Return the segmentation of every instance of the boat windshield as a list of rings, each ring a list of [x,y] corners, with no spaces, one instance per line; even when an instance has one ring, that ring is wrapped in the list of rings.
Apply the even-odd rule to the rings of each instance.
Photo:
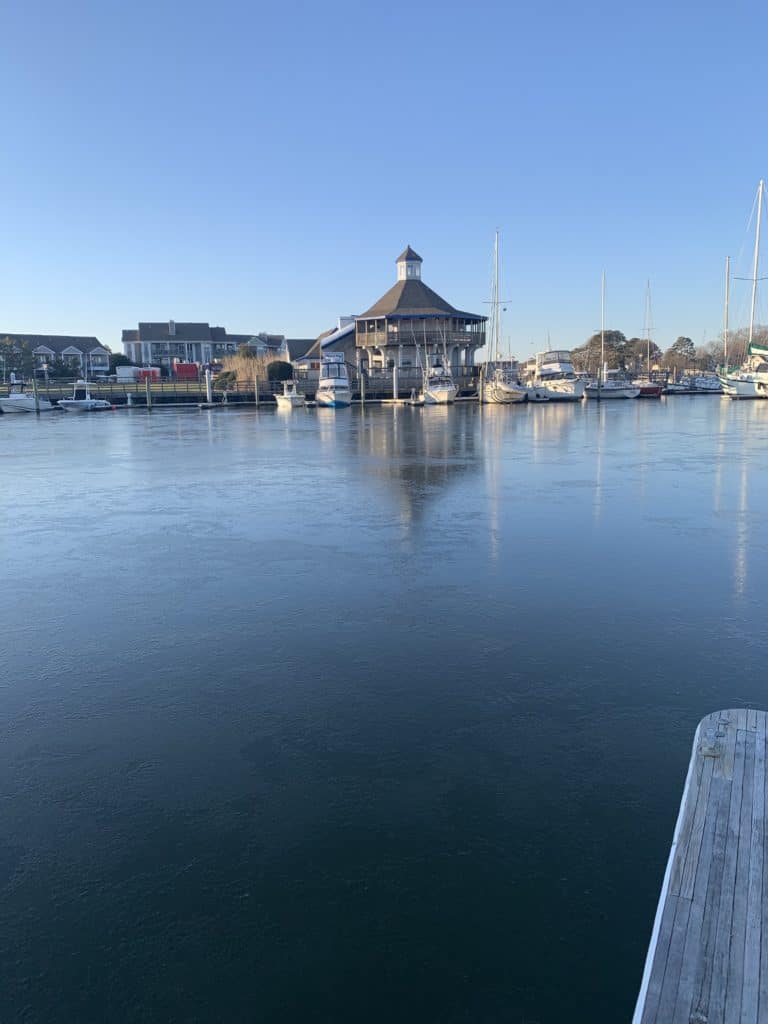
[[[346,366],[342,363],[323,363],[321,370],[321,379],[340,379],[347,380],[347,371]]]
[[[562,363],[570,364],[572,360],[570,351],[563,350],[553,351],[537,355],[537,362],[541,367],[545,364]]]
[[[575,379],[575,373],[562,371],[548,370],[542,367],[539,376],[542,381],[567,380]]]

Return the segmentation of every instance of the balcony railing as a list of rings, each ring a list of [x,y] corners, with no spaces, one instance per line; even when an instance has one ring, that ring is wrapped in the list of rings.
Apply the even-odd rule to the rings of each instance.
[[[485,332],[448,332],[444,335],[440,332],[428,332],[424,334],[416,332],[415,336],[404,332],[371,332],[358,335],[358,345],[365,348],[374,347],[389,347],[418,348],[423,351],[425,345],[432,350],[436,349],[441,350],[443,346],[450,347],[457,346],[462,347],[467,345],[480,347],[485,344]]]

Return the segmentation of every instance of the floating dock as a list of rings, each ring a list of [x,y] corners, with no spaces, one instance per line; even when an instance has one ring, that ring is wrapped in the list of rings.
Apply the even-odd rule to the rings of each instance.
[[[766,727],[768,713],[749,709],[719,711],[705,717],[696,731],[690,765],[654,925],[633,1024],[755,1024],[768,1021],[768,884],[763,890],[766,860]]]

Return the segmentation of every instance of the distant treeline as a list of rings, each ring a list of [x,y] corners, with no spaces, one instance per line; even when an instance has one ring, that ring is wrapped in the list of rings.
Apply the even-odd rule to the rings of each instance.
[[[650,342],[650,366],[654,367],[675,370],[694,368],[702,370],[714,370],[723,365],[724,359],[723,337],[697,347],[689,337],[680,336],[666,351],[662,351],[656,343]],[[606,330],[604,337],[605,360],[609,369],[617,369],[637,374],[648,369],[649,345],[647,339],[633,337],[628,340],[622,332],[615,330]],[[572,350],[573,364],[577,371],[594,373],[599,369],[601,358],[601,336],[599,332],[594,334],[581,346]],[[729,333],[728,342],[728,365],[738,365],[745,359],[749,331],[745,328]],[[753,341],[768,345],[768,325],[753,328]]]

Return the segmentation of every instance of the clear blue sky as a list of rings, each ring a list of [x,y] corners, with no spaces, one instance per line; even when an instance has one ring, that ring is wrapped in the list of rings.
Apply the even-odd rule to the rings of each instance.
[[[0,171],[0,331],[94,334],[119,351],[120,329],[148,319],[207,320],[237,332],[264,330],[313,337],[343,314],[363,311],[395,281],[394,259],[408,242],[424,257],[423,279],[457,307],[483,312],[489,294],[493,229],[502,230],[503,292],[508,302],[504,332],[519,357],[541,348],[549,331],[556,346],[579,345],[599,324],[599,276],[607,270],[607,325],[633,335],[642,330],[645,281],[651,279],[657,341],[665,348],[678,334],[711,338],[721,329],[723,257],[742,255],[735,272],[748,274],[750,241],[745,230],[758,179],[768,173],[764,11],[749,5],[555,3],[313,3],[81,2],[31,2],[4,5],[0,17],[1,152]],[[734,285],[734,318],[746,316],[745,285]]]

